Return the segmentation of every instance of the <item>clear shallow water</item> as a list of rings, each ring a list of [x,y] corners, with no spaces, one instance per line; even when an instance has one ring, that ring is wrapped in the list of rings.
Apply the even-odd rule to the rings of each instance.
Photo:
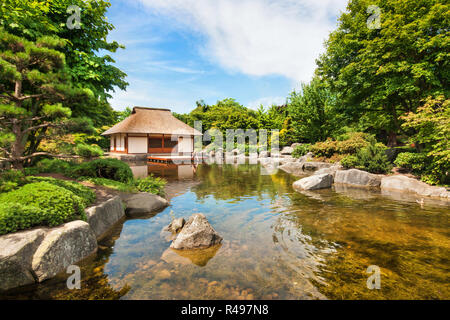
[[[378,192],[342,188],[304,193],[294,192],[291,186],[294,178],[280,171],[274,175],[261,175],[259,165],[207,165],[166,168],[152,166],[149,170],[168,179],[166,191],[171,203],[164,211],[138,219],[121,221],[101,243],[97,254],[82,264],[82,290],[65,290],[65,273],[53,280],[9,294],[7,298],[96,299],[353,299],[450,299],[449,275],[450,237],[449,204],[444,202],[426,199],[422,208],[413,197],[399,194],[382,195]],[[160,231],[175,217],[187,217],[196,212],[202,212],[224,240],[221,246],[199,251],[176,251],[169,249],[170,243]],[[381,269],[381,290],[369,290],[366,285],[368,265],[378,265]],[[135,166],[133,172],[144,176],[148,170]]]

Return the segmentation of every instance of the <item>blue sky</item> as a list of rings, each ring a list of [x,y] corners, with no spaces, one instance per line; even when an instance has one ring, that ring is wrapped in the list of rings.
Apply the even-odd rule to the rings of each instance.
[[[209,104],[225,98],[234,98],[243,105],[254,108],[259,105],[282,104],[293,89],[310,80],[315,67],[315,60],[323,50],[323,42],[330,31],[334,29],[339,12],[345,9],[346,0],[156,0],[113,0],[107,15],[108,19],[116,28],[109,34],[109,40],[115,40],[127,47],[113,54],[117,66],[128,75],[127,80],[130,84],[126,91],[118,90],[110,101],[114,109],[121,110],[128,106],[168,107],[176,112],[188,112],[194,108],[196,101],[202,99]]]

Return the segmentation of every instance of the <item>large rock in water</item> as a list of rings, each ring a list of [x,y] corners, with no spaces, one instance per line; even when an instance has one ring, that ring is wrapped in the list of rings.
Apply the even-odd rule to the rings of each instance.
[[[95,236],[99,238],[105,233],[117,222],[122,218],[125,214],[124,208],[121,200],[119,196],[115,196],[101,204],[87,209],[86,211],[88,219],[88,222],[94,232]]]
[[[380,187],[382,191],[391,190],[395,191],[408,192],[414,193],[421,196],[438,197],[446,199],[450,199],[450,192],[445,189],[447,188],[441,187],[431,186],[425,183],[412,178],[407,177],[402,175],[395,175],[382,178]]]
[[[340,170],[336,171],[334,179],[334,183],[345,184],[354,186],[375,187],[380,186],[382,176],[369,173],[368,172],[356,169],[350,169],[348,170]]]
[[[33,255],[45,236],[45,231],[42,229],[31,230],[18,232],[1,236],[0,239],[0,291],[35,283],[35,281],[31,269]]]
[[[126,205],[126,215],[132,217],[132,216],[146,214],[155,211],[161,210],[168,205],[168,201],[162,197],[152,194],[144,192],[133,194],[122,194],[121,197]]]
[[[209,223],[204,215],[199,213],[192,215],[186,223],[177,237],[172,243],[170,247],[174,249],[194,249],[205,248],[221,243],[223,238],[219,235]]]
[[[40,282],[53,277],[64,270],[69,266],[89,256],[97,250],[97,242],[94,234],[88,223],[80,220],[67,223],[52,229],[47,233],[34,254],[32,262],[32,269],[38,281]]]
[[[324,174],[314,175],[304,178],[294,182],[293,185],[294,189],[301,190],[314,190],[326,188],[330,188],[333,182],[333,177],[331,174],[325,173]]]

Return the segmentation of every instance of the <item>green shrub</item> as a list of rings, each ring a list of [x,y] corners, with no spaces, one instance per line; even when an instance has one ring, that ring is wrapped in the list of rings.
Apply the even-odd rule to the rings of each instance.
[[[54,173],[67,174],[70,170],[73,167],[77,165],[75,163],[59,159],[43,159],[36,164],[35,169],[36,170],[26,171],[27,174],[46,173]]]
[[[64,180],[56,179],[49,177],[39,177],[32,176],[25,178],[28,183],[40,182],[44,181],[63,188],[68,190],[75,194],[76,196],[80,197],[83,202],[84,206],[87,206],[91,204],[95,201],[96,197],[95,193],[91,189],[80,184],[76,182]]]
[[[335,141],[330,138],[326,139],[328,140],[322,142],[318,142],[312,145],[311,145],[309,150],[317,157],[324,157],[328,158],[332,156],[335,152],[336,154],[338,150],[337,141]]]
[[[18,203],[5,203],[1,202],[0,205],[0,235],[15,232],[21,230],[28,229],[38,225],[42,224],[45,217],[44,211],[37,207],[33,206],[29,206]]]
[[[40,210],[27,209],[29,214],[40,215],[31,219],[27,218],[27,224],[34,223],[51,226],[56,226],[60,224],[78,219],[86,220],[86,216],[84,210],[85,207],[81,198],[70,191],[66,189],[50,183],[44,182],[30,183],[16,190],[6,193],[0,195],[0,200],[3,210],[0,216],[10,221],[11,217],[11,211],[6,210],[5,207],[12,206],[16,204],[28,207],[38,208]],[[16,218],[20,221],[23,217],[19,214]],[[0,222],[1,225],[6,225],[6,222]]]
[[[342,165],[347,168],[355,168],[367,171],[371,173],[384,173],[389,172],[392,168],[392,166],[388,160],[387,156],[385,152],[386,148],[382,143],[377,143],[375,138],[371,137],[367,139],[369,143],[366,147],[364,147],[358,150],[355,155],[349,155],[345,157],[340,161]]]
[[[19,170],[7,170],[0,172],[0,193],[8,192],[13,190],[22,185],[25,183],[25,176],[23,172]]]
[[[97,159],[92,161],[83,163],[73,168],[70,172],[70,176],[75,178],[80,177],[100,178],[104,178],[126,183],[133,181],[133,174],[129,166],[125,163],[117,159]]]
[[[369,135],[361,132],[351,132],[344,135],[340,136],[335,140],[329,138],[325,141],[315,143],[314,145],[310,146],[309,150],[317,157],[323,157],[330,158],[336,154],[344,155],[351,154],[355,154],[359,150],[369,144],[368,139],[370,139]]]
[[[292,153],[292,157],[297,158],[299,158],[307,154],[309,151],[311,145],[309,144],[302,144],[297,146],[296,146],[293,152]]]
[[[420,174],[424,172],[428,166],[428,162],[427,155],[423,153],[417,153],[405,152],[399,154],[393,163],[397,166],[408,170],[416,174]]]
[[[166,184],[166,180],[163,179],[158,177],[155,177],[151,175],[145,178],[139,179],[136,182],[137,189],[142,192],[146,192],[154,194],[163,195],[164,193],[164,187]]]
[[[103,150],[97,145],[90,145],[82,143],[79,143],[75,148],[75,154],[85,158],[90,158],[103,156]]]
[[[340,163],[343,167],[348,169],[351,168],[356,168],[354,167],[358,166],[358,159],[356,155],[348,155],[341,159]]]

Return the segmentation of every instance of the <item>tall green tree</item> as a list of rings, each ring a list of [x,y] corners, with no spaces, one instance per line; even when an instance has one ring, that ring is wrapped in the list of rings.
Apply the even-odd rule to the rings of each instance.
[[[74,85],[91,90],[97,100],[91,100],[87,103],[72,103],[71,108],[74,117],[86,116],[92,119],[95,125],[99,126],[114,123],[115,115],[107,100],[116,88],[125,89],[128,84],[125,80],[126,74],[115,66],[114,61],[110,54],[123,46],[116,42],[107,40],[108,33],[115,27],[105,19],[107,10],[111,5],[109,1],[101,0],[3,0],[0,6],[0,26],[4,27],[6,31],[31,41],[35,41],[44,36],[54,36],[66,41],[66,46],[56,49],[65,54],[67,70],[73,81]],[[66,23],[73,12],[68,12],[68,8],[73,5],[78,6],[80,10],[80,28],[69,29]]]
[[[312,143],[325,140],[333,134],[337,128],[343,126],[342,117],[335,112],[335,97],[325,83],[316,77],[308,84],[302,84],[300,92],[293,91],[288,99],[288,113],[291,120],[292,136],[292,140],[298,142],[308,142]]]
[[[67,106],[73,99],[84,100],[89,100],[90,91],[83,90],[72,86],[70,75],[66,72],[64,54],[55,49],[64,45],[64,41],[55,37],[46,36],[38,39],[35,43],[10,34],[0,28],[0,157],[12,163],[14,168],[21,169],[25,160],[45,154],[38,152],[34,152],[34,144],[45,137],[49,128],[71,128],[75,121],[68,121],[72,114],[71,110]],[[86,122],[79,127],[86,127]]]
[[[326,45],[326,51],[318,61],[318,74],[330,83],[337,96],[340,111],[352,117],[363,129],[377,133],[385,131],[390,145],[396,145],[398,133],[406,133],[402,127],[401,115],[410,112],[415,112],[422,100],[429,96],[448,95],[450,74],[449,70],[450,52],[450,2],[440,0],[350,0],[346,12],[341,15],[337,30],[331,33]],[[368,27],[368,20],[375,18],[368,9],[370,5],[377,5],[381,10],[380,21],[381,25],[379,29]]]

